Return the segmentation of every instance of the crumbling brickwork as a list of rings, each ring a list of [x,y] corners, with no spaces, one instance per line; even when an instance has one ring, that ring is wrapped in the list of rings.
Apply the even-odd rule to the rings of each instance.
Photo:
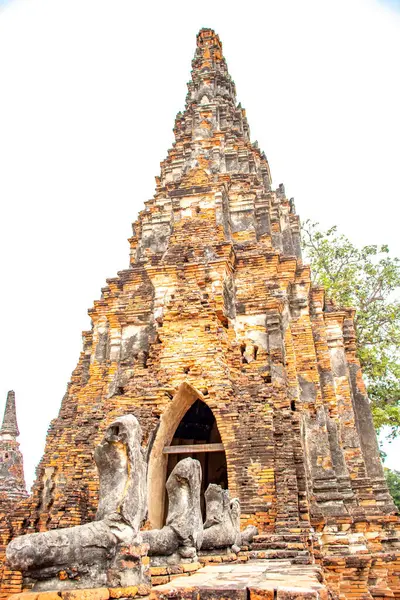
[[[261,532],[253,547],[254,557],[290,558],[299,564],[316,561],[322,564],[329,587],[342,598],[400,597],[397,531],[400,527],[383,475],[368,401],[355,352],[353,312],[330,305],[322,288],[312,288],[309,268],[301,260],[299,222],[292,200],[287,199],[283,185],[273,190],[267,158],[251,140],[245,111],[236,100],[235,86],[229,74],[219,38],[212,30],[200,30],[185,109],[177,115],[174,129],[175,141],[161,167],[154,195],[133,225],[129,268],[108,281],[90,312],[93,329],[83,334],[83,350],[56,419],[51,424],[31,497],[20,504],[11,517],[13,535],[79,524],[95,518],[98,484],[92,453],[108,424],[117,416],[130,412],[139,419],[147,438],[158,424],[153,453],[169,443],[186,409],[198,398],[212,410],[225,452],[230,493],[241,500],[243,525],[256,524]],[[160,461],[150,458],[149,473],[150,487],[163,474]],[[6,593],[19,591],[19,577],[6,575],[2,586]],[[149,519],[158,512],[153,505]]]

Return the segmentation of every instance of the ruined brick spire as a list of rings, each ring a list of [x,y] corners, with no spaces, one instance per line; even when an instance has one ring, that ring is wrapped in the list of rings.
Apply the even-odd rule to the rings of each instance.
[[[177,114],[174,128],[175,142],[162,163],[160,176],[156,178],[156,192],[154,198],[146,202],[146,209],[140,213],[139,222],[134,225],[131,242],[131,266],[142,261],[158,261],[160,253],[164,253],[163,260],[169,264],[178,250],[172,232],[177,232],[177,221],[190,216],[192,222],[185,225],[189,243],[179,249],[189,263],[188,247],[197,246],[193,253],[196,257],[212,252],[211,247],[222,242],[261,242],[265,251],[274,250],[286,256],[301,258],[300,232],[299,219],[295,212],[293,201],[287,200],[283,184],[274,191],[267,157],[255,140],[252,144],[245,110],[236,99],[236,90],[223,55],[221,41],[213,30],[206,28],[199,31],[184,111]],[[212,212],[217,223],[210,219],[207,226],[203,223],[203,235],[199,237],[196,229],[197,215],[205,215],[208,210]],[[178,198],[186,197],[185,206],[178,207]]]
[[[167,158],[161,165],[161,177],[157,179],[157,192],[169,187],[172,182],[181,188],[186,186],[185,177],[190,179],[186,183],[206,184],[212,182],[221,184],[227,179],[227,175],[245,174],[250,185],[261,185],[264,193],[270,191],[272,182],[268,162],[264,153],[259,150],[257,142],[252,144],[250,140],[250,130],[244,109],[237,103],[235,85],[228,71],[227,64],[222,52],[222,44],[217,34],[210,28],[200,30],[197,39],[197,45],[192,64],[191,79],[188,84],[188,91],[184,112],[179,112],[176,117],[174,131],[176,141]],[[298,243],[295,248],[291,247],[291,253],[299,253]],[[297,224],[293,224],[292,230],[298,230]]]
[[[197,48],[192,63],[192,78],[188,85],[189,91],[186,104],[187,108],[195,101],[201,104],[208,104],[223,99],[223,102],[230,102],[235,108],[236,102],[236,91],[234,82],[229,74],[227,64],[222,51],[222,44],[217,34],[212,29],[204,28],[197,34]]]
[[[0,431],[0,436],[8,435],[15,438],[19,435],[19,431],[17,421],[16,413],[15,396],[15,392],[11,390],[8,392],[7,397],[3,419],[2,425]]]
[[[16,412],[15,395],[15,391],[8,391],[2,426],[0,430],[0,509],[10,508],[20,500],[27,496],[24,474],[23,463],[23,456],[19,449],[19,444],[16,440],[19,434]]]
[[[147,200],[134,225],[130,245],[130,266],[109,279],[90,311],[92,330],[83,333],[83,348],[57,417],[51,423],[31,496],[12,513],[10,535],[92,521],[96,514],[98,485],[92,450],[114,418],[130,412],[137,416],[147,439],[156,431],[149,455],[148,499],[150,524],[157,529],[164,525],[165,482],[172,459],[163,451],[187,429],[181,425],[196,403],[206,405],[190,421],[189,445],[196,439],[209,444],[220,440],[223,450],[202,457],[204,487],[225,477],[231,496],[241,499],[243,525],[257,525],[261,534],[252,548],[256,556],[294,560],[298,565],[318,560],[335,595],[348,599],[374,596],[397,597],[400,587],[399,569],[400,523],[383,474],[369,403],[357,356],[353,311],[327,305],[324,289],[313,287],[310,268],[301,261],[299,220],[282,184],[274,189],[266,156],[251,139],[245,111],[236,100],[235,86],[229,74],[218,36],[209,28],[198,33],[185,107],[175,118],[175,140],[162,164],[154,196]],[[16,469],[5,466],[0,472],[12,474]],[[6,432],[10,447],[17,442]],[[0,521],[0,536],[7,537]],[[10,575],[7,585],[15,591]],[[211,434],[204,435],[212,421]],[[17,463],[22,475],[22,459]]]

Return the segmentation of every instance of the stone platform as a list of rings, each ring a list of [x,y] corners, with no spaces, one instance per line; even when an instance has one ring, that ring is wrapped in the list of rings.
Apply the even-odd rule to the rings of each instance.
[[[314,600],[329,600],[329,592],[323,583],[321,570],[316,565],[292,565],[290,561],[271,560],[267,561],[249,561],[245,564],[229,564],[211,565],[204,567],[191,576],[178,576],[167,584],[153,587],[148,600],[176,600],[180,599],[203,600],[272,600],[276,599],[281,600],[301,599]]]
[[[8,600],[108,600],[114,598],[140,598],[140,600],[177,600],[181,599],[202,600],[291,600],[299,599],[314,600],[328,600],[331,596],[322,581],[322,572],[316,565],[293,565],[289,561],[277,560],[259,561],[255,560],[245,563],[209,565],[200,569],[192,575],[190,572],[171,576],[171,581],[167,584],[153,586],[149,596],[145,587],[117,588],[102,588],[40,593],[28,592],[12,595]]]

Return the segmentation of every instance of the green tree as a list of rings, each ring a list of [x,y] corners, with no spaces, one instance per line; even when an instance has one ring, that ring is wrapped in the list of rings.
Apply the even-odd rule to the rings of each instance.
[[[400,434],[400,303],[396,296],[400,288],[400,259],[389,257],[389,248],[385,245],[370,245],[358,248],[348,238],[337,231],[337,226],[324,231],[320,230],[319,224],[308,220],[302,226],[302,241],[305,260],[311,263],[313,283],[324,286],[328,295],[337,305],[345,307],[351,306],[356,309],[355,323],[358,343],[358,354],[371,402],[375,425],[378,431],[384,426],[390,426],[392,438]]]
[[[384,471],[389,490],[395,504],[400,510],[400,472],[396,470],[392,470],[385,467]]]

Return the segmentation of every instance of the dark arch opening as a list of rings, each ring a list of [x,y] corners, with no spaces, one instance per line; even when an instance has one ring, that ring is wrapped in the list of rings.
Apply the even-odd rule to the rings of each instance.
[[[221,438],[214,415],[209,407],[202,401],[197,399],[186,412],[175,431],[171,444],[172,446],[208,444],[221,443]],[[226,456],[224,451],[212,452],[194,452],[181,454],[171,454],[168,456],[167,477],[168,478],[176,464],[185,457],[190,456],[200,462],[202,469],[202,488],[201,492],[202,504],[202,510],[204,514],[204,493],[210,483],[215,483],[221,485],[224,489],[228,489],[228,481]]]

